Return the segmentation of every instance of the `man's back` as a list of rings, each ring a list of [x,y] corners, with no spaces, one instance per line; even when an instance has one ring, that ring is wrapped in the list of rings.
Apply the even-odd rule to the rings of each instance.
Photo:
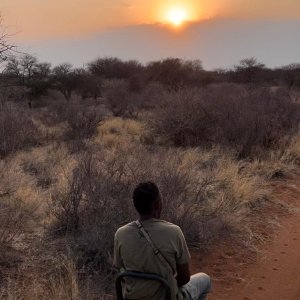
[[[158,274],[168,281],[174,298],[178,292],[178,300],[182,299],[181,290],[178,291],[176,279],[174,277],[170,268],[168,268],[160,261],[147,241],[140,232],[135,223],[133,222],[122,227],[116,232],[115,239],[115,266],[119,268],[123,268],[130,272],[130,270]],[[172,223],[153,218],[142,222],[143,226],[148,233],[155,244],[175,271],[177,264],[185,264],[189,262],[189,252],[184,237],[180,228]],[[131,299],[150,300],[157,300],[164,299],[164,291],[158,283],[150,281],[131,279],[127,279],[126,282],[125,298]]]

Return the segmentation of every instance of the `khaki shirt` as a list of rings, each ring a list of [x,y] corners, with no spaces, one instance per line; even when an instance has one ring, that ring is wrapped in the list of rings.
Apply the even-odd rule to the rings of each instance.
[[[115,235],[114,248],[114,263],[117,268],[129,271],[136,271],[150,273],[154,273],[161,276],[168,282],[171,289],[172,299],[182,300],[183,296],[181,291],[177,286],[177,282],[170,269],[161,262],[157,256],[155,256],[153,250],[147,241],[140,232],[135,223],[133,222],[118,229]],[[150,219],[142,222],[143,226],[148,233],[155,244],[172,266],[176,271],[176,264],[184,264],[189,263],[190,256],[185,239],[180,227],[165,221],[157,219]],[[165,300],[165,295],[164,290],[158,282],[138,279],[132,279],[128,278],[125,285],[124,296],[126,299],[151,300]]]

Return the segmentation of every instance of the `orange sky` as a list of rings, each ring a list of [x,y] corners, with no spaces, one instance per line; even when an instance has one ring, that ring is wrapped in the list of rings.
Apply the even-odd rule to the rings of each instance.
[[[19,31],[18,39],[29,40],[40,38],[73,36],[79,36],[95,32],[102,31],[108,28],[115,27],[138,24],[164,22],[169,9],[173,7],[183,7],[187,12],[189,18],[193,21],[215,17],[242,18],[300,18],[300,0],[189,0],[88,0],[0,0],[0,11],[4,18],[6,24],[10,26],[15,31]]]

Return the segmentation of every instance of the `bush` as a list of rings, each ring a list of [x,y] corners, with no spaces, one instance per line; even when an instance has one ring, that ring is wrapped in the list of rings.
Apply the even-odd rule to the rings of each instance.
[[[262,154],[267,149],[278,147],[279,143],[283,136],[293,134],[297,129],[299,122],[299,109],[297,105],[291,101],[287,95],[275,93],[267,89],[251,90],[242,89],[238,86],[233,89],[228,89],[228,85],[222,85],[200,90],[184,91],[170,95],[164,106],[155,112],[149,123],[156,133],[177,146],[197,146],[210,147],[214,145],[221,145],[227,147],[231,147],[236,150],[240,158],[244,158],[256,154]]]
[[[1,215],[0,222],[0,246],[4,244],[9,244],[16,238],[23,234],[26,227],[26,224],[32,215],[32,211],[27,208],[20,200],[15,198],[8,194],[2,193],[4,194],[0,194],[0,217]]]
[[[86,108],[86,107],[76,104],[72,104],[67,107],[67,111],[65,115],[65,119],[67,123],[67,128],[66,137],[70,139],[77,140],[89,139],[95,135],[97,131],[97,128],[102,119],[101,115],[98,111]]]
[[[28,230],[29,226],[35,219],[34,213],[37,206],[35,201],[37,197],[33,191],[33,186],[30,180],[25,176],[20,168],[15,163],[5,160],[1,160],[0,163],[0,252],[1,250],[1,246],[5,245],[9,245],[17,238],[24,234]]]
[[[29,110],[21,108],[9,103],[0,105],[0,157],[3,157],[7,155],[23,148],[37,144],[39,136],[38,130],[31,117]]]
[[[90,260],[92,255],[92,264],[97,264],[97,267],[107,271],[110,267],[110,256],[113,246],[113,239],[114,233],[118,226],[130,217],[127,200],[130,194],[130,189],[129,185],[123,182],[123,176],[124,160],[120,163],[120,157],[104,163],[101,152],[97,158],[90,154],[82,156],[78,164],[74,169],[71,177],[63,191],[59,190],[53,193],[50,208],[57,221],[55,223],[53,229],[57,232],[66,233],[77,240],[76,245],[76,249],[82,252],[83,259]]]
[[[105,120],[101,126],[100,125],[98,132],[98,136],[94,140],[95,143],[104,147],[109,148],[117,148],[128,145],[139,144],[143,134],[144,130],[144,124],[136,120],[131,119],[117,118],[110,118]]]
[[[120,226],[135,218],[131,195],[134,186],[141,181],[151,180],[157,183],[162,193],[164,206],[163,218],[181,226],[190,245],[206,247],[225,230],[229,234],[233,231],[242,230],[239,221],[263,195],[262,189],[257,179],[240,173],[239,167],[233,160],[226,158],[217,152],[212,152],[169,150],[148,150],[142,147],[137,149],[127,148],[113,150],[109,152],[101,151],[96,154],[82,155],[68,180],[65,188],[59,190],[52,195],[51,210],[56,220],[51,227],[54,232],[65,234],[71,239],[75,252],[79,252],[83,262],[90,267],[100,269],[104,272],[108,272],[111,267],[111,254],[113,247],[113,238],[115,230]]]
[[[136,117],[138,113],[139,103],[140,98],[137,94],[130,91],[129,84],[127,81],[120,79],[110,80],[105,82],[103,87],[104,91],[104,96],[106,100],[108,107],[112,112],[114,116],[119,117],[131,118]]]
[[[181,87],[201,86],[205,81],[203,77],[207,75],[205,73],[203,70],[201,61],[197,60],[192,61],[186,60],[182,60],[178,58],[168,58],[163,60],[151,62],[147,65],[146,69],[146,73],[148,81],[155,81],[160,83],[164,85],[167,89],[171,91],[173,90],[178,91]]]

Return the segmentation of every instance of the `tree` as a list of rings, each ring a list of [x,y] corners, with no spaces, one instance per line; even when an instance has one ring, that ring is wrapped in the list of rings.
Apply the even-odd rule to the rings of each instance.
[[[80,76],[73,70],[73,66],[72,65],[67,63],[64,63],[57,66],[53,69],[53,79],[54,87],[55,87],[62,93],[65,98],[67,102],[69,101],[72,95],[72,94],[77,87],[80,81]]]
[[[265,65],[264,64],[259,62],[255,57],[250,57],[252,58],[247,58],[240,61],[238,65],[234,66],[235,76],[236,81],[244,83],[254,83],[254,81],[258,79],[258,75],[262,72],[261,71],[265,69]]]
[[[36,57],[30,54],[24,54],[20,59],[20,64],[22,68],[24,78],[28,80],[29,81],[31,80],[34,70],[38,61]]]
[[[104,97],[107,101],[107,105],[112,112],[113,112],[114,116],[121,117],[136,117],[137,98],[135,94],[130,92],[129,87],[129,82],[123,79],[113,79],[105,82],[104,89]]]
[[[21,68],[20,63],[17,57],[15,56],[13,56],[9,58],[8,59],[4,72],[9,75],[13,77],[19,78],[18,79],[22,84]]]
[[[288,89],[299,88],[300,86],[300,64],[295,63],[283,67],[276,70],[279,72],[279,76],[283,82],[287,85]]]
[[[4,26],[2,17],[0,15],[0,64],[7,60],[14,50],[16,50],[16,45],[12,44],[10,41],[10,37],[11,37],[6,31]]]
[[[83,99],[90,97],[94,98],[95,100],[101,95],[102,85],[102,79],[98,76],[92,74],[84,69],[76,69],[75,72],[77,74],[78,78],[78,85],[77,90]]]
[[[89,71],[94,75],[96,75],[106,79],[128,79],[135,75],[139,73],[143,70],[143,66],[138,62],[134,60],[124,62],[117,58],[109,57],[104,58],[99,58],[89,64],[88,67]]]
[[[34,70],[33,76],[37,79],[44,80],[49,78],[51,74],[51,64],[46,62],[42,62],[44,63],[37,63]]]
[[[38,61],[36,57],[30,54],[25,54],[20,57],[14,56],[9,57],[8,60],[5,70],[5,74],[6,73],[19,79],[19,81],[21,85],[25,85],[27,83],[31,80],[37,65]]]
[[[161,61],[156,61],[152,62],[147,65],[146,70],[148,81],[156,81],[161,83],[170,90],[178,90],[184,87],[194,85],[201,85],[202,78],[203,72],[201,61],[197,60],[189,60],[185,61],[178,58],[168,58]]]

